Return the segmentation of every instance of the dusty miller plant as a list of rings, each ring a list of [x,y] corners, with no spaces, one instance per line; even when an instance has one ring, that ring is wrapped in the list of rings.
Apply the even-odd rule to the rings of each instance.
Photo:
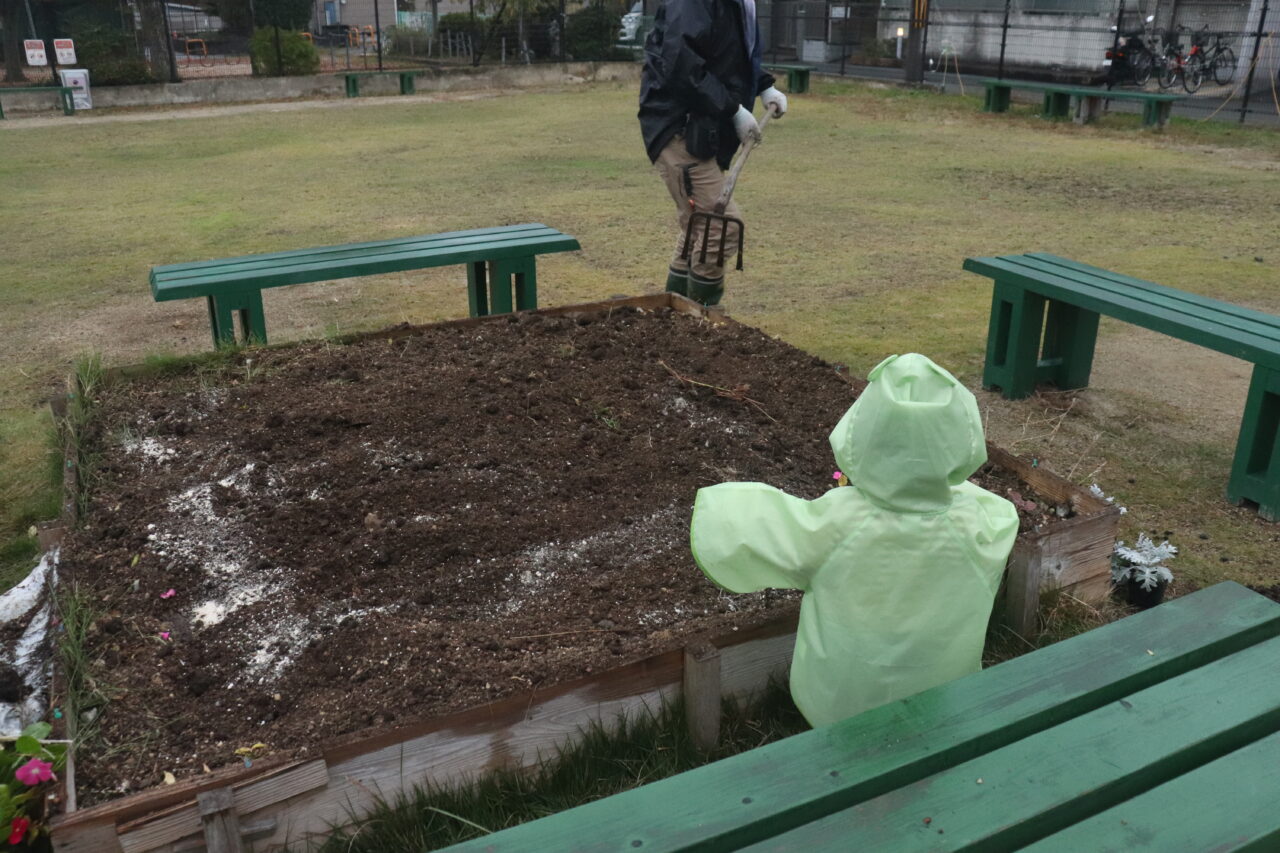
[[[1170,583],[1173,579],[1173,575],[1169,568],[1164,564],[1176,555],[1178,549],[1166,540],[1158,544],[1154,543],[1145,533],[1139,533],[1137,541],[1130,548],[1122,541],[1116,542],[1113,553],[1111,570],[1113,582],[1117,584],[1136,580],[1144,590],[1151,590],[1161,583]]]

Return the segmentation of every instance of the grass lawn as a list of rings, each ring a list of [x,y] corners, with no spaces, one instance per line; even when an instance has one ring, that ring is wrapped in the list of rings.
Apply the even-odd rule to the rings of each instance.
[[[542,261],[540,303],[550,305],[660,289],[673,239],[671,202],[645,159],[636,124],[634,87],[601,84],[562,91],[413,105],[388,98],[385,105],[125,123],[8,127],[1,135],[0,359],[0,554],[10,579],[35,553],[28,526],[57,512],[57,466],[45,398],[60,383],[78,354],[97,350],[108,365],[136,362],[149,354],[195,352],[210,346],[202,303],[152,303],[146,273],[157,264],[527,221],[541,221],[580,238],[584,251]],[[1160,136],[1139,129],[1136,116],[1113,116],[1092,127],[1045,123],[1023,108],[999,117],[981,114],[976,99],[847,84],[819,84],[776,124],[744,173],[737,196],[748,215],[747,272],[731,277],[725,306],[737,317],[862,374],[890,352],[923,351],[976,386],[984,350],[990,283],[959,270],[966,255],[1047,251],[1268,311],[1280,313],[1280,136],[1273,131],[1177,121]],[[1280,581],[1280,530],[1221,500],[1248,378],[1246,364],[1104,320],[1091,389],[1012,403],[979,391],[992,438],[1080,482],[1096,482],[1129,508],[1123,536],[1149,529],[1180,544],[1178,592],[1226,578],[1252,583]],[[461,269],[269,290],[265,297],[272,341],[462,316],[467,311]]]

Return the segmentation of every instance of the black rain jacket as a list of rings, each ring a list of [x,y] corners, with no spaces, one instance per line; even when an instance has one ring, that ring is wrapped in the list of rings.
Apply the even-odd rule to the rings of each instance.
[[[740,104],[751,110],[756,95],[774,84],[774,78],[760,67],[761,41],[758,25],[755,48],[749,55],[743,34],[745,10],[741,0],[665,0],[656,15],[654,25],[646,40],[638,116],[648,156],[653,162],[675,134],[683,131],[689,115],[711,117],[719,122],[719,148],[716,159],[722,169],[727,169],[739,145],[732,119]]]

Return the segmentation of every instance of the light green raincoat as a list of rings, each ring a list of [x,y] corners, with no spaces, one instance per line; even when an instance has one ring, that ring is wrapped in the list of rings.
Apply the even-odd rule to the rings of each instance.
[[[790,679],[797,706],[813,726],[824,725],[979,670],[986,626],[1018,523],[1012,503],[966,481],[987,459],[976,398],[946,371],[921,354],[887,358],[871,372],[869,386],[832,431],[830,440],[836,460],[851,483],[809,502],[760,483],[728,483],[698,490],[691,527],[691,546],[696,561],[709,578],[731,592],[751,592],[766,588],[792,588],[804,591]]]

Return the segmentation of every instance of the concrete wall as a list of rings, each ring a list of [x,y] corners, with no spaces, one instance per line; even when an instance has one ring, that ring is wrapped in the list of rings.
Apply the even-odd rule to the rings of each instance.
[[[1005,54],[1006,67],[1034,68],[1049,73],[1057,71],[1104,73],[1105,51],[1112,46],[1113,34],[1108,30],[1115,16],[1046,14],[1014,12],[1010,16],[1010,25]],[[995,66],[999,63],[1003,12],[932,12],[926,50],[930,57],[938,57],[944,50],[957,59],[962,73],[981,71],[977,66]],[[892,22],[882,26],[881,38],[891,38],[901,22]]]
[[[92,94],[95,108],[238,103],[344,96],[344,81],[340,73],[302,77],[205,79],[179,83],[94,88]],[[569,63],[442,71],[425,71],[416,78],[416,90],[420,93],[497,89],[544,88],[577,83],[603,81],[639,82],[640,64],[622,63]],[[4,93],[0,90],[6,115],[24,112],[55,113],[56,101],[53,93]],[[360,86],[362,95],[398,94],[397,75],[362,78]]]

